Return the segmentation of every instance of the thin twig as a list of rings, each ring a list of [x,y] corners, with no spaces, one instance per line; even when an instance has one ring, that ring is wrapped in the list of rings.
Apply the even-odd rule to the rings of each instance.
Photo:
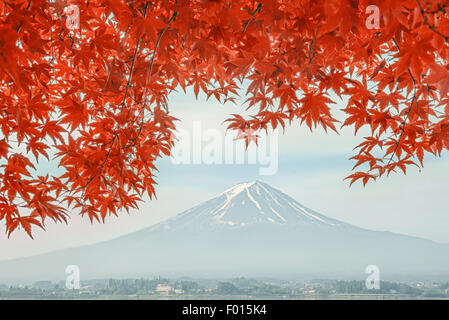
[[[422,16],[425,24],[436,34],[441,37],[447,42],[449,42],[449,36],[446,36],[436,29],[436,27],[430,24],[430,23],[425,15],[425,12],[419,0],[416,0],[420,10]]]
[[[252,17],[249,19],[247,21],[244,27],[243,32],[245,32],[249,24],[253,19],[254,21],[254,17],[256,13],[259,13],[262,7],[262,3],[259,3],[257,7],[251,15]]]

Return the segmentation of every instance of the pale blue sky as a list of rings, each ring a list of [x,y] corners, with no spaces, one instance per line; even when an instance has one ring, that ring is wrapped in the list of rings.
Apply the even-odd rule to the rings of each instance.
[[[371,184],[364,188],[357,184],[350,188],[347,182],[342,179],[350,173],[354,162],[347,160],[353,155],[352,150],[361,140],[363,131],[355,138],[352,129],[343,130],[340,135],[333,133],[325,134],[320,128],[312,133],[307,129],[299,127],[297,122],[279,136],[279,170],[275,176],[259,176],[259,165],[173,165],[169,159],[158,160],[158,175],[157,200],[145,201],[140,210],[128,215],[124,213],[117,218],[110,217],[105,224],[90,224],[89,219],[82,219],[74,213],[68,225],[48,223],[46,232],[35,229],[35,240],[28,239],[23,232],[14,232],[9,241],[4,234],[0,235],[0,259],[5,259],[41,253],[110,239],[154,224],[213,197],[227,188],[240,182],[258,179],[272,185],[312,209],[330,217],[362,227],[377,230],[384,230],[427,238],[440,242],[449,242],[449,205],[447,201],[447,191],[449,187],[449,163],[446,155],[443,159],[428,158],[422,173],[411,167],[407,176],[397,174]],[[188,129],[195,120],[202,120],[203,129],[217,129],[225,132],[225,125],[221,123],[232,113],[241,112],[245,107],[229,104],[221,105],[214,100],[206,101],[202,96],[197,102],[191,93],[186,95],[182,92],[171,95],[170,108],[174,115],[182,120],[182,125]],[[41,171],[55,169],[42,164]],[[334,109],[343,108],[342,103]]]

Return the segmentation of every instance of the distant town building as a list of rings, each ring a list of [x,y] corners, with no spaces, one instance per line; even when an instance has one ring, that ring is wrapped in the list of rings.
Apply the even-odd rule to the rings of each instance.
[[[315,294],[316,290],[312,288],[304,288],[302,291],[303,294]]]
[[[156,290],[156,292],[163,293],[169,293],[169,292],[173,291],[173,287],[169,285],[163,284],[158,284]]]

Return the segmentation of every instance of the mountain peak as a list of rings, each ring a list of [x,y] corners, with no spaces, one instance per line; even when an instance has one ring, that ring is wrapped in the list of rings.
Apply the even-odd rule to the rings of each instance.
[[[243,192],[249,188],[250,188],[257,185],[263,185],[263,183],[258,180],[252,180],[254,181],[245,182],[237,184],[227,189],[219,195],[229,194],[228,195],[234,196],[242,192]]]
[[[329,218],[305,207],[287,195],[265,183],[257,180],[237,184],[229,188],[214,198],[184,212],[164,223],[164,228],[177,228],[181,227],[198,228],[203,228],[209,230],[225,227],[244,227],[256,224],[291,225],[301,224],[305,226],[310,225],[316,225],[330,227],[334,227],[346,225],[345,223]]]

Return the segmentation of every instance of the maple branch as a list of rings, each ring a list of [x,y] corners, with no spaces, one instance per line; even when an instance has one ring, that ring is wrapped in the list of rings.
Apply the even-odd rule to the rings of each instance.
[[[110,146],[107,154],[100,167],[97,171],[87,182],[84,186],[79,188],[79,190],[83,190],[83,193],[81,197],[82,198],[84,197],[84,193],[87,187],[98,175],[101,171],[103,171],[107,161],[109,159],[114,143],[118,136],[117,132],[113,137],[110,143]]]
[[[308,55],[309,59],[309,64],[312,64],[314,58],[316,54],[315,50],[314,49],[315,36],[314,36],[309,47]],[[312,52],[313,50],[313,55],[311,54]]]
[[[169,27],[171,23],[171,22],[175,20],[177,16],[177,11],[175,11],[172,16],[169,20],[166,27],[163,28],[160,33],[156,42],[153,52],[150,64],[148,65],[147,66],[145,73],[145,81],[147,82],[148,77],[151,78],[152,74],[153,65],[155,60],[156,53],[160,43],[162,37],[165,32]],[[140,135],[143,128],[143,124],[145,116],[145,109],[147,101],[147,93],[148,89],[147,87],[147,83],[145,83],[145,88],[143,96],[144,96],[144,100],[141,109],[140,113],[142,118],[141,117],[141,122],[138,133],[137,134],[135,138],[131,139],[131,144],[127,146],[124,147],[127,148],[133,145],[136,141]]]
[[[425,15],[425,12],[420,2],[420,0],[416,0],[420,10],[420,12],[423,18],[424,23],[436,34],[441,37],[447,42],[449,42],[449,36],[446,36],[439,31],[435,26],[430,24],[430,23]]]
[[[131,81],[134,69],[136,57],[140,46],[141,40],[141,39],[139,36],[132,60],[131,68],[130,71],[125,89],[125,92],[122,104],[122,109],[123,111],[123,106],[126,105],[126,98],[127,94]],[[145,18],[146,16],[148,5],[148,3],[146,3],[144,9],[143,17]]]
[[[136,58],[138,50],[140,45],[141,39],[139,38],[137,42],[137,43],[134,54],[133,55],[130,71],[130,74],[129,72],[127,83],[125,87],[125,91],[123,101],[122,105],[123,104],[125,104],[125,102],[127,94],[131,81],[135,63]]]
[[[87,187],[104,168],[110,156],[114,143],[118,137],[118,131],[116,131],[111,140],[109,149],[107,154],[99,169],[96,172],[87,182],[82,188],[83,190],[83,194],[81,198],[83,198],[85,191]],[[122,102],[122,106],[121,111],[126,105],[126,98],[131,81],[133,72],[134,70],[135,62],[140,45],[141,41],[141,38],[139,38],[136,46],[132,60],[130,71],[125,89],[124,97]],[[144,9],[143,17],[145,17],[147,12],[148,4],[146,2]],[[119,145],[119,153],[120,151],[120,143]]]
[[[150,79],[151,77],[152,71],[156,53],[161,39],[166,30],[168,29],[171,22],[176,19],[177,13],[176,11],[175,11],[170,19],[167,24],[167,26],[162,29],[159,35],[153,51],[152,57],[150,65],[150,69],[149,73]],[[147,69],[148,71],[148,68]]]
[[[254,17],[256,13],[259,13],[262,7],[262,3],[259,3],[257,7],[253,12],[252,15],[251,13],[252,18],[248,19],[244,27],[243,32],[245,32],[249,24],[253,19],[254,21]]]
[[[416,100],[416,96],[414,95],[411,103],[409,108],[406,113],[405,119],[404,120],[401,124],[400,128],[401,132],[397,142],[390,158],[387,164],[387,166],[390,165],[402,139],[404,132],[405,132],[404,127],[405,126],[407,121],[408,121],[409,115],[413,107],[413,104],[415,101],[418,107],[418,101]]]
[[[416,94],[416,81],[411,72],[409,68],[408,70],[409,74],[413,82],[414,86],[414,92],[410,106],[406,112],[404,121],[401,124],[400,128],[401,132],[398,140],[396,143],[395,147],[391,156],[386,166],[390,165],[397,150],[398,149],[405,131],[404,128],[408,120],[410,114],[413,108],[413,103],[415,102],[418,109],[420,107],[419,106]],[[400,160],[399,157],[398,160]]]
[[[24,9],[27,10],[30,8],[32,0],[29,0],[27,7]],[[21,22],[18,27],[17,29],[17,33],[19,32],[22,26],[23,22]]]

